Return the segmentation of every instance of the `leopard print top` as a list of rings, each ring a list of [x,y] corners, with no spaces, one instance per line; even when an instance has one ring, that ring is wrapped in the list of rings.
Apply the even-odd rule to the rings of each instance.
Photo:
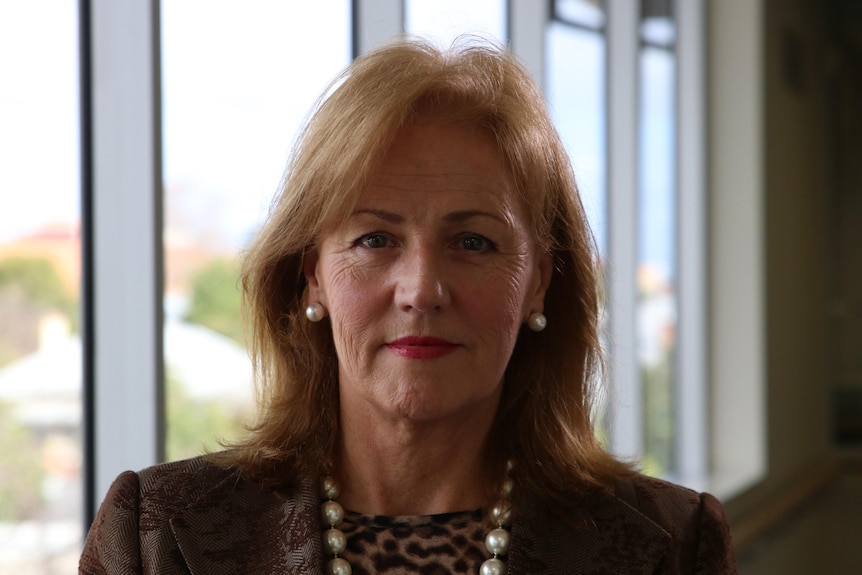
[[[350,563],[354,575],[388,574],[393,575],[420,574],[424,575],[477,574],[482,563],[490,557],[485,548],[484,541],[488,528],[481,510],[423,516],[373,516],[347,511],[341,528],[347,538],[347,548],[341,556]]]

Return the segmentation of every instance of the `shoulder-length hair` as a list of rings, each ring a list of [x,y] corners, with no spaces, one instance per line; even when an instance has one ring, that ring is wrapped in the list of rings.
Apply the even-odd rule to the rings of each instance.
[[[263,485],[272,488],[288,483],[300,473],[315,473],[333,457],[339,425],[337,358],[328,322],[310,323],[305,316],[307,286],[303,273],[303,258],[327,225],[347,216],[400,128],[421,118],[462,124],[487,130],[495,139],[527,209],[538,248],[553,255],[553,272],[545,302],[548,328],[539,334],[522,328],[506,371],[501,401],[490,439],[491,460],[502,465],[502,457],[516,460],[518,482],[543,498],[565,504],[571,493],[609,487],[614,477],[627,471],[598,444],[592,426],[596,385],[603,378],[599,331],[599,263],[566,151],[553,126],[539,90],[526,71],[506,49],[476,41],[461,41],[445,52],[419,40],[401,40],[359,58],[340,75],[314,109],[298,139],[268,219],[246,254],[241,275],[250,349],[255,366],[259,414],[249,436],[220,457]]]

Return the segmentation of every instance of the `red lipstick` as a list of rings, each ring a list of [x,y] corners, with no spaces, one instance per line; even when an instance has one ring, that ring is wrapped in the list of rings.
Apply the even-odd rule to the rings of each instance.
[[[455,351],[460,345],[441,338],[426,336],[407,336],[395,340],[387,344],[387,347],[399,356],[412,359],[432,359],[442,357]]]

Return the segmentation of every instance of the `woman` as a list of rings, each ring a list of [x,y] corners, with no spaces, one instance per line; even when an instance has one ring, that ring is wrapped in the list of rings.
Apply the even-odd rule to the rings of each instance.
[[[604,452],[591,429],[593,390],[601,375],[598,286],[595,251],[566,154],[530,76],[501,48],[472,45],[442,53],[420,42],[400,42],[356,60],[316,109],[300,138],[269,219],[246,256],[242,278],[260,394],[260,416],[248,440],[222,453],[121,475],[108,494],[89,534],[80,569],[85,573],[612,573],[735,573],[727,523],[716,499],[639,475]]]

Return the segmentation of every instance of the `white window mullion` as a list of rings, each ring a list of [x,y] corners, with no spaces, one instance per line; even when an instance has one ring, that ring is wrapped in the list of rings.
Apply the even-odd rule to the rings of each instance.
[[[158,0],[143,0],[139,2],[93,2],[91,6],[92,54],[93,212],[93,322],[95,407],[94,411],[95,499],[98,504],[115,476],[125,469],[137,469],[158,462],[161,451],[162,314],[161,257],[160,156]]]
[[[611,449],[617,456],[629,460],[639,460],[643,451],[643,419],[635,324],[637,297],[636,275],[637,257],[637,120],[639,20],[638,4],[627,0],[607,0],[608,88],[608,261],[606,273],[608,277],[610,328],[610,375],[613,411],[610,423]]]
[[[545,37],[547,24],[550,20],[550,3],[531,0],[509,0],[508,11],[509,44],[511,49],[530,72],[539,86],[545,86]]]
[[[761,478],[766,471],[767,457],[766,379],[765,300],[764,131],[764,1],[707,2],[708,49],[709,121],[708,177],[709,197],[709,361],[710,385],[711,491],[722,497],[728,497]]]
[[[676,437],[678,480],[691,487],[703,489],[708,470],[707,382],[706,367],[707,285],[706,280],[707,258],[706,188],[705,71],[706,60],[704,47],[705,27],[703,0],[686,0],[676,2],[678,39],[676,49],[678,65],[678,145],[677,149],[678,201],[678,312],[676,411],[678,433]]]
[[[404,28],[404,11],[403,0],[354,0],[355,11],[354,16],[356,20],[353,28],[356,36],[354,40],[355,56],[363,54],[390,40],[395,36],[403,32]]]

